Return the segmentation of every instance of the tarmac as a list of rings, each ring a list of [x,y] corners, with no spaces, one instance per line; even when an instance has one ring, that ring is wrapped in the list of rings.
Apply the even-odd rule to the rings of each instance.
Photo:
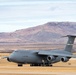
[[[59,67],[59,64],[56,64],[52,67],[30,67],[29,65],[25,65],[22,67],[18,67],[17,64],[12,64],[14,63],[9,64],[9,62],[6,66],[5,64],[0,66],[0,75],[76,75],[76,66],[72,65],[74,66],[70,65],[66,66],[68,65],[64,66],[65,65],[61,66],[61,62]]]
[[[76,59],[72,59],[68,62],[67,63],[61,62],[54,64],[53,63],[53,67],[48,66],[50,67],[38,67],[40,66],[36,67],[36,66],[31,67],[27,64],[25,65],[24,63],[23,67],[18,67],[16,63],[9,62],[5,59],[0,59],[0,75],[76,75]]]

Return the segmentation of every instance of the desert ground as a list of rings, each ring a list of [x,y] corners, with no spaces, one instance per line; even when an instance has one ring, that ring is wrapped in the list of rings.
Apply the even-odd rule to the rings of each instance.
[[[61,62],[54,64],[53,63],[53,67],[30,67],[28,64],[24,65],[22,66],[24,67],[18,67],[16,63],[9,62],[5,59],[0,59],[0,75],[76,75],[76,59],[70,59],[70,61],[66,63]],[[8,56],[11,54],[9,53],[0,53],[0,57],[4,56]]]
[[[57,44],[43,43],[32,43],[34,44],[28,43],[0,43],[0,52],[12,52],[14,50],[52,50],[56,49],[61,50],[65,48],[66,44]],[[73,48],[73,52],[76,51],[76,44],[74,44]]]
[[[54,64],[53,63],[53,67],[30,67],[28,64],[24,65],[22,66],[24,67],[18,67],[16,63],[9,62],[5,59],[0,59],[0,75],[76,75],[76,59],[71,59],[69,62],[65,63],[61,62]],[[11,51],[12,52],[14,50],[20,49],[21,51],[21,49],[26,50],[26,49],[29,50],[34,50],[32,49],[36,50],[40,50],[55,49],[62,49],[66,46],[64,45],[59,45],[55,44],[57,45],[43,44],[29,44],[21,43],[23,44],[13,43],[7,43],[9,44],[5,43],[0,43],[0,52],[3,52],[1,53],[0,53],[0,57],[7,56],[11,55],[10,54]],[[76,45],[74,45],[75,50],[76,49]],[[5,52],[9,52],[9,53],[3,53]]]

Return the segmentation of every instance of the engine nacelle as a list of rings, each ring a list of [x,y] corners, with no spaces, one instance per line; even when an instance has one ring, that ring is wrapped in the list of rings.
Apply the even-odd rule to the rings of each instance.
[[[69,61],[69,58],[65,57],[62,57],[61,60],[62,62],[66,62]]]
[[[49,61],[51,61],[55,59],[55,57],[53,56],[48,56],[47,59]]]

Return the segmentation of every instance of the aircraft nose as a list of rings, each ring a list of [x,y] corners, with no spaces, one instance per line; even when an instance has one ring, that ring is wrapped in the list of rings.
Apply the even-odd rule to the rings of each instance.
[[[8,61],[13,62],[18,62],[19,58],[19,56],[15,50],[14,53],[13,51],[7,59]]]
[[[9,57],[7,57],[7,59],[10,63],[12,60],[12,59],[9,55]]]
[[[8,56],[7,59],[9,61],[10,61]]]
[[[13,55],[10,55],[7,59],[9,62],[14,61],[14,59]]]

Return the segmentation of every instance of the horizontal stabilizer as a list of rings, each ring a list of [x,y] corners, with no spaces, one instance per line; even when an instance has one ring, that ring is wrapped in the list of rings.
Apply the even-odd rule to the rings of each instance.
[[[67,36],[62,36],[65,37],[76,37],[76,35],[65,35]]]

